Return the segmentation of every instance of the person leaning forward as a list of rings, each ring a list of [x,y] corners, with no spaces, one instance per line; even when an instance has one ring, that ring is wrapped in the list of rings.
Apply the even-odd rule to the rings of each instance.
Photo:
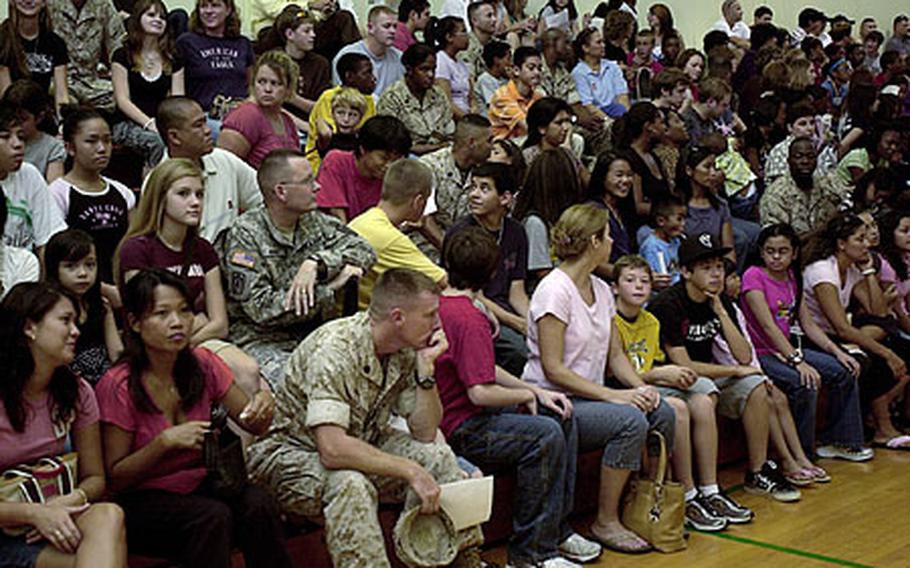
[[[309,163],[301,153],[293,150],[275,150],[264,159],[257,176],[265,204],[244,214],[227,231],[222,259],[227,280],[231,340],[257,360],[266,378],[274,389],[283,376],[283,369],[289,355],[304,336],[335,314],[335,293],[352,277],[358,277],[376,261],[375,253],[368,243],[336,219],[317,211],[315,197],[318,187]]]
[[[443,412],[434,377],[434,363],[449,347],[438,316],[439,301],[434,280],[411,269],[394,268],[385,272],[376,284],[368,311],[327,323],[308,336],[291,355],[284,380],[276,390],[277,413],[269,432],[249,448],[248,459],[252,479],[273,489],[284,512],[294,516],[313,517],[324,516],[329,553],[335,566],[389,567],[377,513],[379,495],[405,501],[405,511],[418,505],[424,515],[439,512],[440,484],[463,478],[450,446],[434,441]],[[468,565],[483,537],[478,526],[458,531],[454,544],[463,554],[455,565]],[[392,412],[406,418],[409,432],[392,429],[389,423]]]

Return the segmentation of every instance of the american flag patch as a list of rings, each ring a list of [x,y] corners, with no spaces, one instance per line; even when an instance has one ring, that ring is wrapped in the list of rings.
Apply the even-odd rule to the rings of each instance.
[[[231,254],[230,260],[231,264],[249,269],[253,269],[255,266],[255,260],[252,254],[244,250],[238,250]]]

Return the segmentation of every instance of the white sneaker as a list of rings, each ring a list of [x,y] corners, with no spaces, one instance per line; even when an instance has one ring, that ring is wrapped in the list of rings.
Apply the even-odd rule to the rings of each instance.
[[[546,560],[538,565],[542,568],[582,568],[581,564],[576,563],[560,556],[557,556]]]
[[[561,543],[558,548],[560,554],[564,557],[575,562],[584,563],[591,562],[601,555],[603,549],[601,545],[578,534],[573,532],[570,536]]]

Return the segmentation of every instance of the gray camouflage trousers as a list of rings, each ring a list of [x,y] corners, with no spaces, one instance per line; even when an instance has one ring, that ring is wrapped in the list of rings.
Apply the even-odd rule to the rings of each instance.
[[[267,444],[254,452],[250,460],[251,475],[254,481],[270,486],[284,512],[309,517],[324,515],[328,549],[335,567],[385,568],[390,566],[378,517],[379,494],[383,495],[383,501],[405,502],[405,510],[419,503],[419,498],[402,479],[369,475],[353,470],[327,470],[321,465],[318,453],[278,443],[268,448],[269,441],[265,440],[256,445]],[[453,451],[447,444],[418,442],[406,433],[391,429],[383,434],[376,446],[385,452],[413,460],[422,465],[440,484],[463,479]],[[470,527],[459,532],[458,550],[480,545],[484,539],[479,527]]]

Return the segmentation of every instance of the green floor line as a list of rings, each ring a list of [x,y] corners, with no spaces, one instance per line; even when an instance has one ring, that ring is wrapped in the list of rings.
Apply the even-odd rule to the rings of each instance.
[[[831,557],[788,547],[767,543],[725,533],[695,531],[702,534],[732,541],[756,546],[788,554],[852,568],[873,568],[871,566],[846,560]]]
[[[732,486],[731,486],[725,490],[725,493],[729,495],[737,492],[743,489],[744,485],[745,484],[737,484]]]

